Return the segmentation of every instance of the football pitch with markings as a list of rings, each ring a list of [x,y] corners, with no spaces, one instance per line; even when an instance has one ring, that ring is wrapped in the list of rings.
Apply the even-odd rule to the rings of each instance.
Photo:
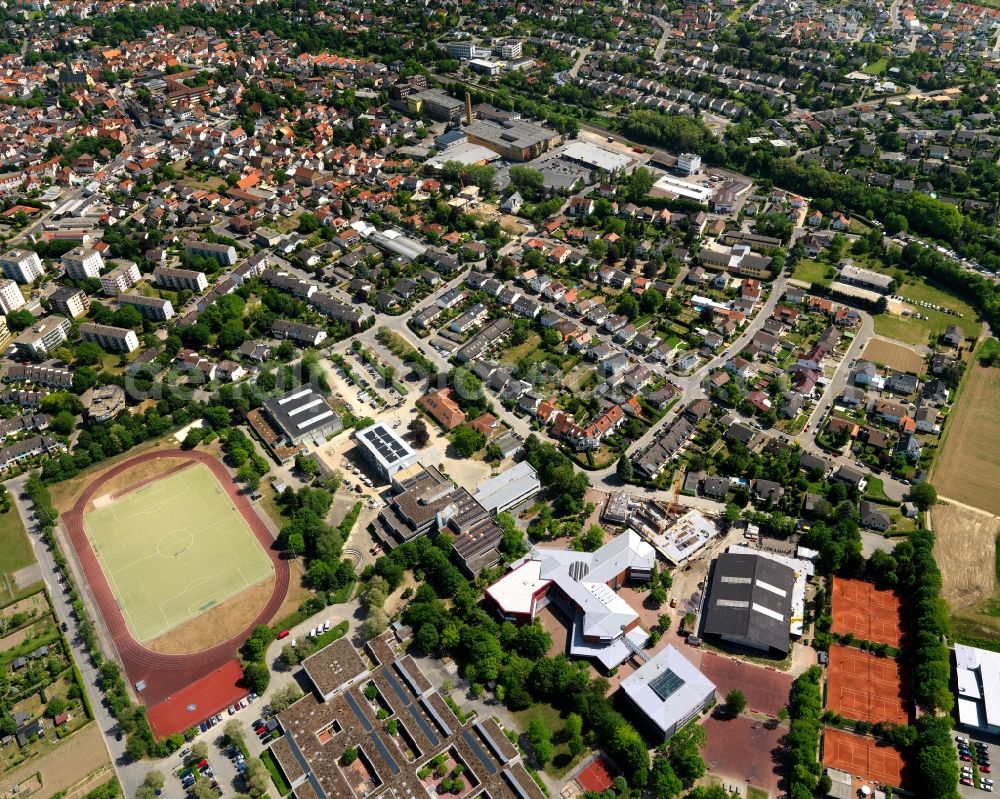
[[[204,464],[195,464],[102,504],[84,515],[84,527],[134,639],[142,644],[150,641],[273,575],[273,567],[270,558],[223,487]]]

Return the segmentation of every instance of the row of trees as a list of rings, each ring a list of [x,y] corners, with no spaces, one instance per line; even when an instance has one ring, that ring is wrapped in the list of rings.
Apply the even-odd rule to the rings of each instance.
[[[821,775],[829,782],[829,778],[822,774],[822,768],[817,758],[819,735],[822,728],[821,716],[823,711],[820,685],[821,671],[818,666],[812,666],[793,682],[789,705],[790,726],[787,736],[788,762],[788,799],[811,799],[819,795],[824,795],[829,785],[823,787],[824,792],[819,794]]]

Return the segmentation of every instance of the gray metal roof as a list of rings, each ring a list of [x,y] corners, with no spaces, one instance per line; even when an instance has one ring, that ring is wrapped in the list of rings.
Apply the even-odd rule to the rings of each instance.
[[[793,570],[775,561],[755,555],[726,553],[719,556],[716,561],[705,612],[704,634],[738,637],[783,652],[788,652],[793,589],[795,578]]]

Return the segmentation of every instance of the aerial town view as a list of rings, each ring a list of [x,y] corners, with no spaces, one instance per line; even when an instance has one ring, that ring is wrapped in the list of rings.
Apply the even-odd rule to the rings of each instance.
[[[1000,0],[665,0],[661,2],[380,0],[4,0],[0,19],[0,799],[890,799],[973,799],[994,791],[991,763],[1000,741]]]

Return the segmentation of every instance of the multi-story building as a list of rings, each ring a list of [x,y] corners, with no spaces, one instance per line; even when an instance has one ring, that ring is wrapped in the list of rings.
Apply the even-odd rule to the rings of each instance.
[[[463,101],[451,97],[443,91],[436,89],[427,89],[420,92],[412,93],[405,97],[405,107],[411,113],[424,113],[433,119],[441,121],[458,121],[462,116],[465,105]]]
[[[522,41],[498,41],[494,46],[494,52],[497,57],[507,60],[512,60],[521,58],[523,51]]]
[[[60,286],[49,298],[53,310],[72,319],[76,319],[86,314],[90,308],[90,299],[84,291],[68,286]]]
[[[134,331],[130,329],[92,323],[85,323],[80,326],[80,333],[84,341],[96,343],[106,350],[111,352],[130,353],[137,349],[139,345],[138,339]]]
[[[0,316],[0,347],[6,347],[12,337],[10,332],[4,316]]]
[[[152,273],[154,281],[157,286],[175,290],[182,290],[186,289],[199,294],[207,288],[208,282],[203,271],[157,266]]]
[[[40,360],[66,340],[71,326],[70,320],[62,316],[50,315],[35,322],[35,324],[21,332],[14,341],[14,345],[21,354]]]
[[[169,300],[133,294],[123,294],[118,297],[119,304],[129,305],[136,308],[144,318],[156,321],[167,321],[174,316],[175,312]]]
[[[462,60],[467,60],[485,57],[490,54],[489,49],[479,47],[470,41],[453,41],[445,44],[445,48],[451,58]]]
[[[77,247],[64,255],[61,260],[68,278],[80,280],[90,278],[98,278],[104,266],[103,258],[98,251],[81,247]]]
[[[677,163],[677,170],[687,175],[691,175],[697,173],[701,168],[701,156],[690,153],[682,153],[678,156]]]
[[[8,314],[25,306],[25,300],[16,282],[10,279],[2,279],[0,282],[0,309],[4,314]]]
[[[0,263],[4,276],[21,284],[31,283],[44,275],[44,269],[38,254],[32,251],[16,249],[3,254],[0,258]]]
[[[231,245],[219,244],[194,240],[188,240],[184,242],[186,250],[189,254],[212,258],[224,265],[231,266],[235,264],[237,260],[237,253],[235,248]]]
[[[114,297],[126,291],[142,279],[138,267],[133,261],[122,261],[111,271],[101,277],[102,292],[107,296]]]

